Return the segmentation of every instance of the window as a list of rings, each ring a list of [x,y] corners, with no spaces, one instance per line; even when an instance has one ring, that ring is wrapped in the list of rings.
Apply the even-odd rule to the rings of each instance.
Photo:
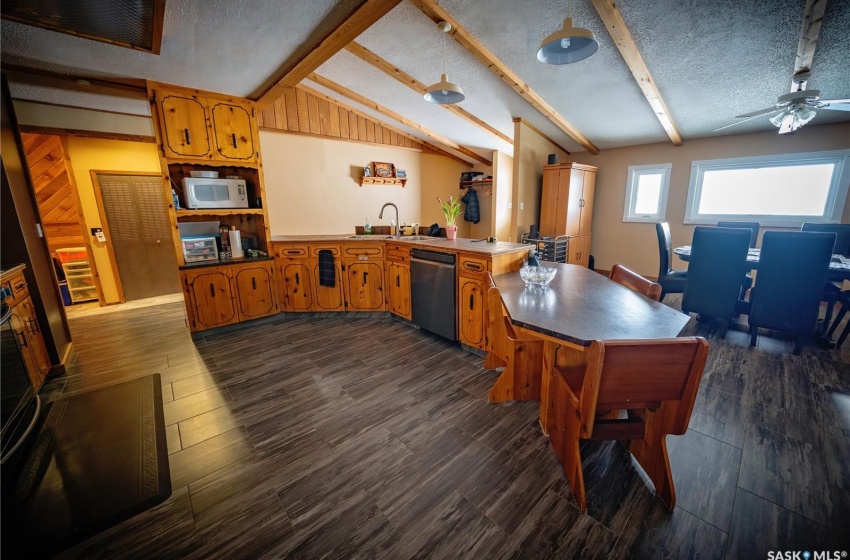
[[[798,227],[804,222],[840,222],[850,178],[850,150],[838,151],[699,161],[692,163],[685,223],[710,224],[722,219],[743,220],[758,220],[763,226]]]
[[[655,222],[663,220],[665,215],[670,175],[672,163],[663,164],[632,166],[628,167],[628,175],[623,222]]]

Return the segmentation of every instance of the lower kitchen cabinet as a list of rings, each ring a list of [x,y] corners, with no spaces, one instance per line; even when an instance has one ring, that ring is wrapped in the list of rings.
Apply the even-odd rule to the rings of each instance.
[[[462,276],[458,278],[458,301],[459,341],[464,344],[481,349],[485,347],[484,293],[480,279]]]
[[[16,336],[30,381],[33,387],[38,390],[47,376],[51,366],[48,354],[41,333],[35,313],[35,309],[30,298],[26,297],[13,307],[10,319],[11,325]]]
[[[183,284],[191,302],[189,319],[193,331],[202,330],[238,322],[239,318],[234,300],[231,283],[232,275],[230,270],[226,267],[212,267],[183,272]]]
[[[284,310],[300,312],[311,310],[313,305],[313,288],[311,278],[311,272],[307,261],[278,260],[278,268],[281,280],[280,287],[280,297]]]
[[[240,320],[248,320],[273,314],[277,312],[273,289],[274,284],[273,279],[274,271],[272,262],[265,262],[254,265],[241,267],[234,272],[234,279]]]
[[[370,261],[366,262],[356,261],[347,261],[346,265],[345,278],[346,278],[347,306],[347,311],[381,311],[386,309],[384,298],[383,283],[384,270],[382,261]]]
[[[273,261],[261,261],[181,270],[181,282],[183,287],[190,330],[194,332],[227,325],[274,314],[278,311],[274,294],[275,278]]]
[[[388,308],[391,313],[405,318],[409,320],[412,319],[411,306],[411,293],[410,272],[409,265],[393,262],[389,262],[387,268],[386,276]]]
[[[323,286],[320,281],[320,273],[318,259],[310,262],[315,296],[313,310],[319,312],[345,311],[345,303],[342,270],[341,264],[339,260],[334,260],[334,286]]]

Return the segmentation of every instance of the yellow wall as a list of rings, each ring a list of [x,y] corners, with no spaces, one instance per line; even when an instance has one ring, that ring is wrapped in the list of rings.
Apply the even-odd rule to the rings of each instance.
[[[398,206],[400,219],[403,223],[419,222],[423,227],[436,222],[442,226],[444,221],[436,196],[463,195],[458,186],[460,172],[471,169],[446,157],[402,148],[261,130],[260,135],[269,216],[272,235],[302,234],[334,234],[351,233],[368,218],[372,225],[389,226],[396,213],[390,208],[379,221],[378,215],[384,202],[392,202]],[[408,180],[405,187],[368,185],[361,187],[359,181],[363,167],[374,161],[388,162],[407,172]],[[470,227],[460,217],[458,223],[460,236],[468,236]]]
[[[491,235],[495,235],[499,240],[506,241],[511,237],[511,217],[512,211],[509,206],[513,200],[513,157],[494,150],[493,171],[494,182],[493,180],[492,222]]]
[[[81,202],[86,224],[84,233],[90,235],[90,228],[102,227],[91,177],[91,170],[128,173],[137,172],[161,172],[156,144],[78,137],[68,137],[68,151],[66,155],[70,159]],[[92,248],[106,303],[117,303],[119,299],[111,264],[105,243],[99,243],[94,237],[90,237]]]
[[[616,263],[622,263],[645,275],[654,276],[658,274],[658,251],[654,224],[622,222],[628,166],[635,165],[672,163],[672,167],[666,217],[669,222],[674,246],[690,244],[694,226],[683,224],[692,161],[789,153],[821,151],[850,148],[850,122],[804,127],[792,135],[779,136],[775,130],[749,134],[687,140],[679,147],[666,143],[603,150],[598,157],[585,152],[572,155],[575,161],[598,166],[593,215],[592,253],[595,258],[595,268],[609,270]],[[850,216],[850,199],[841,222],[847,223]],[[673,267],[684,269],[687,265],[674,259]]]
[[[529,232],[530,225],[539,223],[542,188],[543,166],[547,164],[548,154],[557,153],[557,161],[561,163],[570,161],[569,155],[523,123],[519,121],[515,123],[513,167],[513,194],[511,220],[511,241],[519,242],[521,234]]]

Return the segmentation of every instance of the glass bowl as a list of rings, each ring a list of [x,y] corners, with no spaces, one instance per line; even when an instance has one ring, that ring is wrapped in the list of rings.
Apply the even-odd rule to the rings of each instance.
[[[555,276],[557,272],[557,268],[553,267],[535,266],[525,266],[520,269],[520,276],[527,286],[528,285],[547,286]]]

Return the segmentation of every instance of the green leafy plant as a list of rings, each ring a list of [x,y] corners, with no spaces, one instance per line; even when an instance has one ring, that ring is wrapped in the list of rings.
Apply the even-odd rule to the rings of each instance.
[[[446,225],[451,226],[456,225],[456,219],[461,211],[461,201],[450,195],[448,202],[443,202],[439,196],[437,199],[440,204],[446,220]]]

